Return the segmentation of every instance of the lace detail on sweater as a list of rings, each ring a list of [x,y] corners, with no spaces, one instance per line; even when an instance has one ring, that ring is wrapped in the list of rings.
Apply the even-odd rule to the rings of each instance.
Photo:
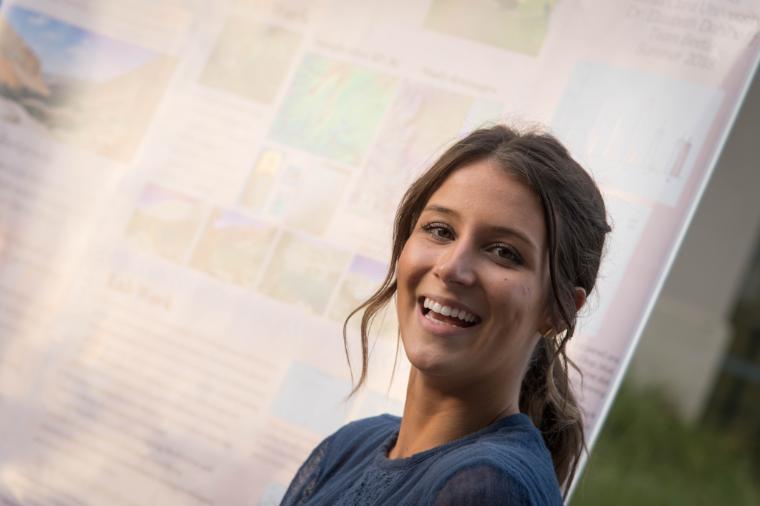
[[[348,506],[378,504],[381,496],[392,490],[394,485],[403,473],[397,470],[393,471],[384,470],[373,466],[367,469],[356,482],[341,495],[334,504],[337,506]]]
[[[281,505],[289,505],[300,506],[304,504],[309,500],[316,490],[318,485],[322,467],[322,462],[326,455],[329,447],[329,438],[320,444],[301,467],[292,481],[285,495],[282,500]]]

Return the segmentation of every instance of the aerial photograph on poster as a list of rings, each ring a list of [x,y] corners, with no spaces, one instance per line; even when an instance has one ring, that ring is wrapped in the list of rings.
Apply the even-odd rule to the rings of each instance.
[[[35,126],[58,140],[119,161],[131,161],[163,95],[174,67],[173,58],[90,31],[59,20],[51,16],[12,5],[0,15],[0,100],[3,104],[2,110],[15,110],[16,122]]]

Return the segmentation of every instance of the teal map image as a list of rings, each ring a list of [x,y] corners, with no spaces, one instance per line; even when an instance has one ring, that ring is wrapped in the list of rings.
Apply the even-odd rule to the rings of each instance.
[[[308,152],[350,164],[358,164],[367,149],[392,98],[396,87],[396,80],[381,73],[345,62],[341,62],[312,54],[305,57],[294,79],[270,132],[270,137],[274,140]]]

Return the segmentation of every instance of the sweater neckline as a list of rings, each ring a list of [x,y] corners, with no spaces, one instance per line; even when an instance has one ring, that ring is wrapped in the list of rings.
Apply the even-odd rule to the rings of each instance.
[[[529,426],[532,427],[532,422],[528,416],[522,413],[517,413],[502,418],[479,430],[433,448],[416,453],[406,458],[390,459],[388,453],[397,440],[399,432],[398,427],[390,433],[376,451],[375,462],[381,468],[388,470],[401,470],[412,466],[430,457],[465,445],[487,434],[499,431],[503,429]]]

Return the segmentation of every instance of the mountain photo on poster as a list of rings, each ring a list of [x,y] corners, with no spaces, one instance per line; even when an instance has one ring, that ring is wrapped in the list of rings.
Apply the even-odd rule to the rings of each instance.
[[[85,149],[118,161],[131,160],[162,96],[174,66],[172,59],[149,50],[104,36],[24,8],[13,6],[0,13],[0,113],[4,122],[37,130],[67,144]]]

